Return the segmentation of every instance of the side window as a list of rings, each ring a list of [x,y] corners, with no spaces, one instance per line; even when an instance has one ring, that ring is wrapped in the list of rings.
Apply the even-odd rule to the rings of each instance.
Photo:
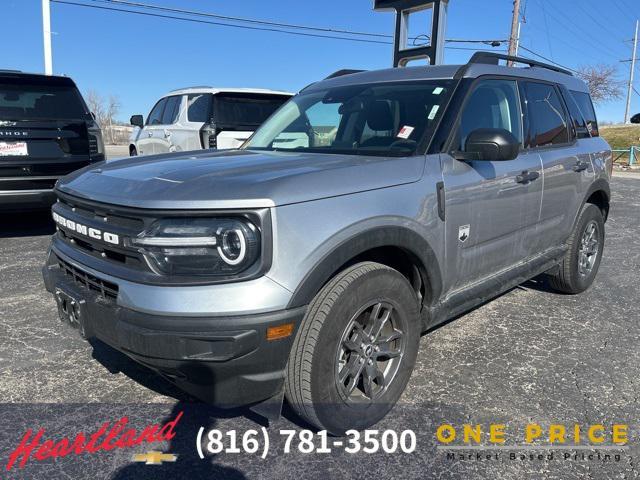
[[[164,98],[158,101],[151,111],[147,119],[147,125],[157,125],[161,124],[164,108],[167,100],[168,99]]]
[[[341,104],[335,103],[324,103],[320,101],[312,105],[306,110],[305,115],[299,117],[291,123],[274,139],[273,144],[275,148],[287,149],[317,147],[329,147],[334,144],[337,132],[341,122],[342,116],[339,108]]]
[[[504,129],[513,134],[515,138],[522,142],[522,124],[521,105],[516,81],[506,80],[484,80],[477,85],[464,106],[458,131],[458,150],[464,151],[467,138],[474,130],[485,128]]]
[[[170,96],[167,100],[162,119],[162,125],[170,125],[174,124],[177,120],[182,97],[180,96]]]
[[[204,93],[205,94],[190,94],[188,97],[187,116],[188,122],[198,122],[207,123],[211,120],[212,106],[212,95]]]
[[[339,105],[335,103],[331,104],[327,104],[320,102],[308,109],[306,114],[313,131],[314,138],[313,143],[314,147],[325,146],[331,146],[335,140],[342,116],[339,112]]]
[[[586,121],[582,113],[573,96],[564,89],[562,92],[566,102],[568,108],[576,138],[591,138],[587,127]]]
[[[592,137],[599,136],[597,119],[593,105],[589,94],[584,92],[570,91],[571,95],[573,96],[585,119],[587,124],[587,127]]]
[[[531,148],[552,145],[567,143],[569,142],[569,132],[566,118],[563,106],[555,86],[548,84],[529,82],[524,82],[526,95],[527,109],[529,121],[529,129],[527,146]]]

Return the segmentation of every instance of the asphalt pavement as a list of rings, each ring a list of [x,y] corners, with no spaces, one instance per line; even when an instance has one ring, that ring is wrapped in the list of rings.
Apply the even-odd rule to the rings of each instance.
[[[263,427],[265,422],[248,410],[218,411],[202,406],[147,369],[136,364],[123,355],[99,343],[90,345],[58,320],[54,299],[44,289],[40,272],[54,227],[47,215],[24,214],[0,217],[0,419],[0,466],[2,470],[27,429],[45,428],[49,438],[73,437],[78,431],[91,432],[103,423],[126,417],[137,426],[167,421],[184,412],[177,437],[154,448],[179,455],[176,462],[153,466],[132,462],[131,450],[119,450],[41,461],[31,460],[21,469],[14,466],[7,478],[297,478],[467,478],[520,479],[637,478],[640,458],[640,377],[640,291],[640,179],[615,178],[612,184],[613,199],[604,257],[594,286],[586,293],[571,297],[551,292],[541,280],[531,281],[424,336],[415,371],[399,405],[375,429],[415,430],[418,444],[414,453],[347,454],[337,448],[329,454],[284,454],[280,430],[306,427],[287,409],[284,417],[268,426],[273,446],[265,460],[250,454],[222,453],[199,459],[195,440],[200,427],[242,432]],[[513,432],[529,423],[570,425],[628,423],[629,448],[606,453],[594,450],[580,451],[545,451],[541,458],[529,458],[530,452],[484,451],[463,452],[465,459],[447,457],[447,452],[437,448],[435,432],[440,424],[504,424]]]

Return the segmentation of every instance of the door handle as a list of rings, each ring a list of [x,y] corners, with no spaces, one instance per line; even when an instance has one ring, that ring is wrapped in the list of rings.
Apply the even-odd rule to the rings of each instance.
[[[525,170],[521,174],[516,176],[516,182],[519,183],[523,184],[527,184],[539,178],[540,174],[537,172],[530,172]]]
[[[581,160],[579,160],[573,167],[573,171],[576,172],[580,172],[585,170],[589,167],[588,163]]]
[[[146,132],[148,133],[148,137],[152,137],[153,136],[153,132],[152,131],[148,131],[150,132]]]

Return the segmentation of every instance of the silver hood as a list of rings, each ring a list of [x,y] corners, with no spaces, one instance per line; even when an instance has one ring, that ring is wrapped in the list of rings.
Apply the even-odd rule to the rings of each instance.
[[[219,152],[193,152],[132,158],[89,166],[60,180],[57,187],[62,192],[101,202],[134,207],[171,209],[210,208],[253,208],[277,206],[314,200],[409,183],[419,180],[423,172],[425,157],[419,156],[405,158],[289,152],[265,152],[235,150]]]

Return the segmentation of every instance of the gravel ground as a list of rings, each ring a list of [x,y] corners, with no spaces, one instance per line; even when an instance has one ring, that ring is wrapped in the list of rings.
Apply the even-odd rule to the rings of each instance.
[[[4,424],[0,432],[0,464],[4,465],[28,428],[45,428],[49,439],[96,430],[102,423],[126,416],[135,428],[171,419],[184,410],[177,436],[169,443],[39,462],[32,460],[22,469],[12,468],[8,478],[349,478],[374,475],[378,478],[485,478],[508,479],[638,478],[636,463],[640,458],[639,417],[640,319],[640,227],[640,180],[616,177],[604,257],[595,285],[585,294],[570,297],[549,292],[542,282],[531,281],[423,337],[417,366],[400,404],[375,428],[400,430],[411,429],[417,433],[418,447],[412,454],[347,454],[336,449],[330,454],[284,454],[279,429],[304,427],[291,412],[269,426],[272,446],[265,461],[254,455],[226,453],[197,458],[196,437],[199,427],[244,431],[261,427],[264,423],[248,410],[219,412],[196,403],[151,372],[102,344],[90,345],[58,321],[54,302],[42,284],[40,271],[53,227],[46,216],[4,216],[0,233],[0,375],[0,414]],[[519,432],[526,423],[575,425],[625,423],[629,424],[629,449],[609,452],[589,451],[546,451],[542,459],[531,459],[527,451],[518,451],[515,460],[505,451],[481,451],[483,458],[447,459],[447,453],[436,448],[435,431],[440,424],[505,424],[508,432]],[[143,452],[153,448],[178,454],[178,461],[153,467],[131,462],[132,451]],[[518,433],[506,438],[512,444],[523,443]]]

